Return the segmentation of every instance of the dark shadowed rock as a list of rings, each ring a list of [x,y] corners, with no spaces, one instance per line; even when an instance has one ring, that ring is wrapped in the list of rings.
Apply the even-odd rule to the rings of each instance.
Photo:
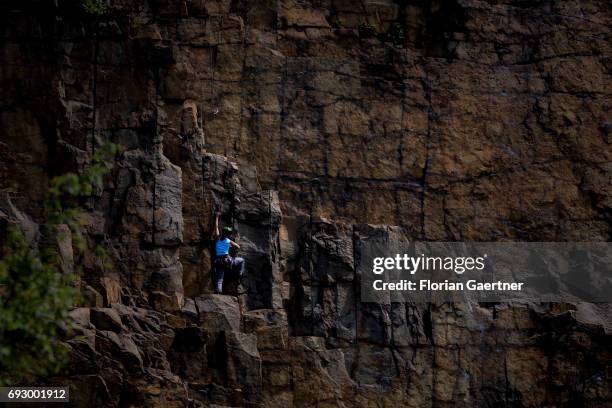
[[[231,296],[221,295],[203,295],[195,298],[195,302],[199,316],[199,321],[202,328],[210,332],[231,331],[239,331],[241,326],[241,316],[237,298]]]
[[[100,308],[104,306],[104,301],[102,295],[96,290],[92,287],[88,285],[83,285],[80,290],[80,294],[85,306],[95,308]]]
[[[120,317],[116,310],[109,308],[95,308],[90,310],[91,321],[95,327],[99,330],[108,330],[116,332],[121,332],[123,325]]]
[[[181,310],[185,315],[191,318],[196,318],[198,317],[198,313],[194,299],[190,298],[186,298],[182,309]]]
[[[257,346],[257,336],[253,334],[247,334],[238,332],[226,331],[224,336],[225,344],[227,379],[229,385],[242,389],[244,397],[247,401],[256,401],[261,391],[262,381],[261,360]]]
[[[142,370],[143,362],[141,353],[134,341],[129,335],[116,333],[111,331],[98,331],[96,337],[96,351],[112,356],[117,356],[120,362],[130,371],[138,371]]]

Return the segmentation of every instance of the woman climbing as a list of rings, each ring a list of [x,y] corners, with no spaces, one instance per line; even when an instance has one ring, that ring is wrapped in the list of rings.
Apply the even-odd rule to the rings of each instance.
[[[219,225],[220,213],[216,213],[215,224],[213,232],[213,239],[215,239],[214,275],[215,279],[214,284],[214,293],[221,294],[223,290],[223,280],[225,275],[230,273],[236,273],[240,279],[244,273],[244,259],[240,257],[232,257],[230,254],[230,247],[240,249],[240,245],[232,240],[233,229],[227,226],[222,228],[221,233],[219,233]]]

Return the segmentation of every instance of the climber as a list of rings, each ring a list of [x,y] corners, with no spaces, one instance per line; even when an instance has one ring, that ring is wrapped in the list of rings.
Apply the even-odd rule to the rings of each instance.
[[[215,239],[214,276],[214,293],[221,294],[223,289],[223,280],[225,275],[231,273],[236,273],[239,279],[244,275],[245,263],[243,258],[239,257],[234,257],[230,255],[230,248],[240,249],[240,246],[232,240],[233,231],[231,227],[224,227],[219,234],[219,223],[220,213],[216,213],[215,226],[213,232],[213,239]]]

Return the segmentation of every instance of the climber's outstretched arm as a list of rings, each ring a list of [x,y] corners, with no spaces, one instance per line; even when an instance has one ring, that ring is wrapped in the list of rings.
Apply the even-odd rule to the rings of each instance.
[[[239,249],[240,249],[240,245],[235,242],[231,240],[230,239],[230,244],[231,246],[236,248]]]
[[[212,238],[214,239],[218,238],[220,234],[219,231],[219,225],[220,213],[218,212],[217,211],[215,219],[215,223],[214,228],[212,234]]]

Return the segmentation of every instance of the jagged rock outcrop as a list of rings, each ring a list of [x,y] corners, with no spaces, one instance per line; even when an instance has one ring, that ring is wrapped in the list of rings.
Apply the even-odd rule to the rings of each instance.
[[[414,240],[609,240],[612,232],[609,141],[610,63],[610,5],[600,1],[349,1],[111,0],[106,15],[84,14],[79,0],[3,1],[0,85],[0,229],[8,222],[21,224],[34,251],[41,242],[53,242],[65,272],[81,266],[84,306],[71,312],[77,331],[63,339],[72,354],[71,365],[50,384],[71,383],[73,406],[408,406],[412,407],[489,406],[605,406],[609,403],[610,309],[608,305],[403,304],[381,305],[360,303],[360,246],[373,236],[399,242]],[[70,242],[45,229],[44,196],[50,177],[86,166],[99,146],[109,141],[122,146],[101,191],[86,206],[83,220],[87,241],[105,247],[109,260],[103,264],[90,253],[74,255]],[[216,212],[239,231],[248,273],[239,290],[228,281],[229,295],[211,295],[211,226]]]

